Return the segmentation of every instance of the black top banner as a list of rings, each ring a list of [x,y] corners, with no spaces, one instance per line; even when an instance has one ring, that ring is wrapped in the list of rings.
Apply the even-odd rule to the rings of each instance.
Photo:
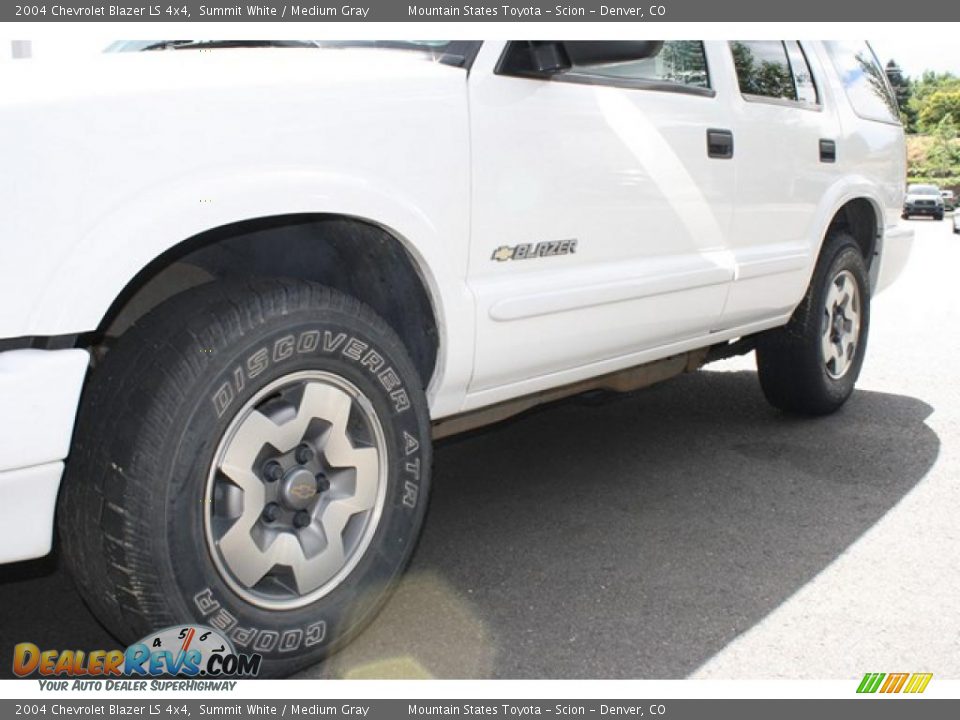
[[[916,10],[904,3],[895,3],[891,0],[808,0],[801,2],[772,2],[764,0],[609,0],[605,2],[582,0],[573,3],[523,2],[439,2],[435,0],[354,0],[350,2],[289,2],[285,0],[265,0],[243,4],[217,0],[147,3],[104,2],[100,0],[65,0],[54,2],[24,0],[24,2],[0,5],[0,21],[59,22],[136,22],[204,21],[227,22],[405,22],[445,21],[478,22],[566,21],[581,22],[748,22],[805,21],[850,22],[917,20]],[[947,21],[960,20],[960,3],[942,3],[931,6],[930,20]]]

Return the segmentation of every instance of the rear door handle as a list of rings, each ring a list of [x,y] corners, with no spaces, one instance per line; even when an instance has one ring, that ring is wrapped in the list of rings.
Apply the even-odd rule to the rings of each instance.
[[[734,147],[734,139],[731,131],[724,129],[707,129],[707,152],[709,157],[721,159],[729,159],[733,157]]]
[[[819,144],[820,161],[826,163],[835,163],[837,158],[836,142],[834,140],[824,139],[820,139]]]

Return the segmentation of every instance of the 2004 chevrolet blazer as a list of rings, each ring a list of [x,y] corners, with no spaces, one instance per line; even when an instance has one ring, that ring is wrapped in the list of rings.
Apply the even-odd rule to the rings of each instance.
[[[157,43],[176,52],[114,53],[62,68],[28,61],[9,63],[0,79],[0,393],[0,562],[47,554],[56,520],[65,559],[93,612],[122,640],[185,621],[215,626],[242,650],[261,653],[268,673],[282,674],[316,660],[349,639],[371,617],[408,560],[423,519],[430,485],[432,438],[495,421],[545,400],[594,388],[630,389],[754,348],[764,394],[779,409],[810,415],[830,413],[850,396],[864,359],[872,296],[899,275],[913,236],[899,225],[905,174],[904,137],[887,80],[867,44],[857,42],[318,42],[318,47],[196,50],[206,43]]]

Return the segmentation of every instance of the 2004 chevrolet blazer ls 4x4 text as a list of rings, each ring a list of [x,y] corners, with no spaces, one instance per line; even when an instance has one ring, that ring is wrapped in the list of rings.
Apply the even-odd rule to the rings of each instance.
[[[423,519],[430,484],[432,439],[498,420],[543,401],[593,388],[631,389],[755,347],[761,386],[772,404],[811,416],[834,411],[850,396],[865,356],[871,296],[899,275],[913,236],[899,225],[905,174],[904,136],[888,83],[868,45],[858,42],[560,41],[291,43],[310,47],[202,48],[230,43],[155,42],[164,52],[111,53],[63,68],[18,60],[0,75],[0,233],[4,248],[0,272],[0,562],[47,554],[56,520],[64,557],[86,601],[108,628],[128,642],[158,628],[191,621],[215,627],[244,651],[262,653],[266,672],[281,675],[316,660],[348,640],[373,614],[406,564]]]

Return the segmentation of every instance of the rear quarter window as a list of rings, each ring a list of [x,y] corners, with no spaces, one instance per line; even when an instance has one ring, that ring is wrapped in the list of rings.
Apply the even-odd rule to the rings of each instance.
[[[869,45],[862,41],[826,41],[824,45],[843,84],[848,98],[855,113],[865,119],[899,124],[899,107],[887,80],[885,73]]]

